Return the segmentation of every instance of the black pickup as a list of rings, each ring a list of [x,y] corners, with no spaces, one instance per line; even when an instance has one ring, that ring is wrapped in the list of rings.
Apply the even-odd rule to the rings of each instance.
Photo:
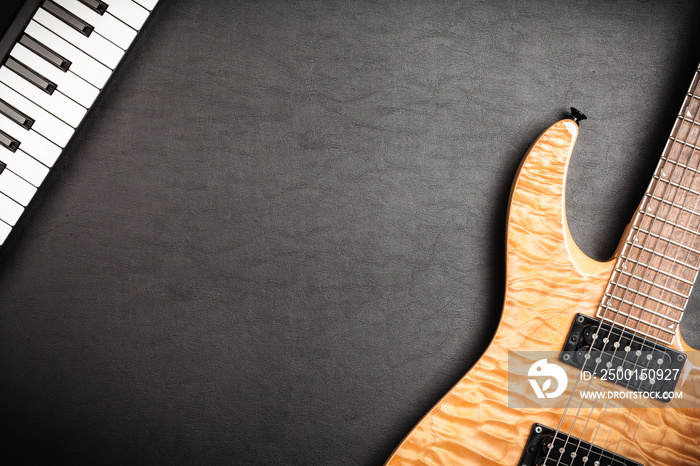
[[[630,460],[623,456],[568,435],[564,432],[555,432],[555,430],[540,424],[534,424],[527,441],[523,454],[518,465],[523,466],[591,466],[595,465],[606,466],[643,466],[642,463]]]
[[[667,402],[671,399],[668,395],[674,391],[686,360],[685,354],[649,340],[617,327],[590,317],[578,314],[575,319],[559,358],[563,362],[623,387],[649,394],[658,401]]]

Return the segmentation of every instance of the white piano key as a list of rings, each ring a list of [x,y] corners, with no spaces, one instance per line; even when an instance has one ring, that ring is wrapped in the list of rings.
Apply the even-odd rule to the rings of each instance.
[[[9,235],[12,229],[10,226],[3,222],[0,222],[0,245],[2,245],[5,241]]]
[[[150,11],[152,11],[158,2],[158,0],[133,0],[137,3]]]
[[[47,167],[36,160],[27,154],[21,148],[13,152],[3,147],[0,147],[0,161],[7,165],[6,170],[9,170],[30,183],[35,187],[39,187],[45,178],[49,171]],[[24,147],[23,143],[20,147]]]
[[[84,52],[35,21],[31,21],[24,32],[27,34],[72,62],[69,70],[87,81],[99,89],[102,89],[112,73],[111,69],[96,60]]]
[[[99,94],[99,90],[95,87],[75,74],[70,70],[66,72],[54,66],[42,57],[33,52],[20,43],[15,45],[10,54],[14,58],[20,62],[31,68],[56,84],[59,91],[77,102],[86,108],[90,108]]]
[[[20,141],[20,149],[24,152],[48,167],[52,167],[56,160],[61,154],[61,148],[33,130],[25,130],[19,126],[13,121],[0,114],[0,129],[14,138]]]
[[[0,175],[0,193],[4,194],[14,200],[25,208],[36,192],[36,188],[25,180],[19,177],[7,168],[5,168]]]
[[[67,123],[75,129],[87,112],[87,109],[69,98],[62,94],[59,89],[51,94],[45,92],[5,66],[0,67],[0,82],[5,84],[58,118]]]
[[[107,12],[125,23],[137,31],[142,27],[149,15],[149,11],[144,8],[140,5],[130,0],[111,0],[107,2],[108,5]]]
[[[121,49],[126,50],[136,36],[136,30],[130,27],[110,14],[109,13],[109,6],[106,14],[101,15],[92,9],[77,0],[52,0],[57,4],[63,7],[94,27],[93,34],[97,33],[120,47]]]
[[[35,120],[32,129],[62,148],[65,146],[74,132],[73,128],[28,99],[5,84],[0,81],[0,96],[9,104]],[[17,139],[23,141],[22,137]]]
[[[11,226],[14,226],[21,215],[24,209],[21,205],[16,202],[5,195],[0,193],[0,219]]]
[[[42,8],[40,8],[36,13],[33,19],[83,51],[108,67],[113,70],[119,62],[124,54],[124,50],[97,34],[92,33],[90,36],[85,36]]]

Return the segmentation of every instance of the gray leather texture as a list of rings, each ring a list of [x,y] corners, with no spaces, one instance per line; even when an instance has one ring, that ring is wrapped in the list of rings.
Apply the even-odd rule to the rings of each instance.
[[[535,137],[575,106],[586,114],[568,175],[567,214],[574,237],[584,251],[600,261],[611,255],[648,182],[700,57],[697,29],[700,5],[693,1],[339,1],[295,1],[163,0],[71,144],[31,210],[0,255],[0,456],[81,464],[245,464],[380,465],[415,424],[481,355],[497,327],[503,301],[505,221],[510,186],[521,158]],[[688,341],[700,348],[700,313],[694,297],[681,326]]]

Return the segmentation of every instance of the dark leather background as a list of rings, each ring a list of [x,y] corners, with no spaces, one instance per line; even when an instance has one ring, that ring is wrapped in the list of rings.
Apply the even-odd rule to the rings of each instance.
[[[600,260],[610,256],[649,179],[698,60],[700,5],[692,1],[305,1],[164,0],[65,154],[35,206],[0,256],[0,454],[85,464],[381,464],[420,417],[452,386],[484,350],[499,320],[503,289],[505,218],[509,188],[519,162],[534,137],[575,105],[587,114],[569,172],[567,215],[575,238],[585,251]],[[682,326],[688,341],[700,346],[698,299],[692,301]]]

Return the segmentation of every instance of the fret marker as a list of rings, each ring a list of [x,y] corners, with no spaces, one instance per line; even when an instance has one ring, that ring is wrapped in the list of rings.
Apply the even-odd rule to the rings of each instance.
[[[661,172],[661,176],[665,177],[666,175],[665,171],[662,170]]]

